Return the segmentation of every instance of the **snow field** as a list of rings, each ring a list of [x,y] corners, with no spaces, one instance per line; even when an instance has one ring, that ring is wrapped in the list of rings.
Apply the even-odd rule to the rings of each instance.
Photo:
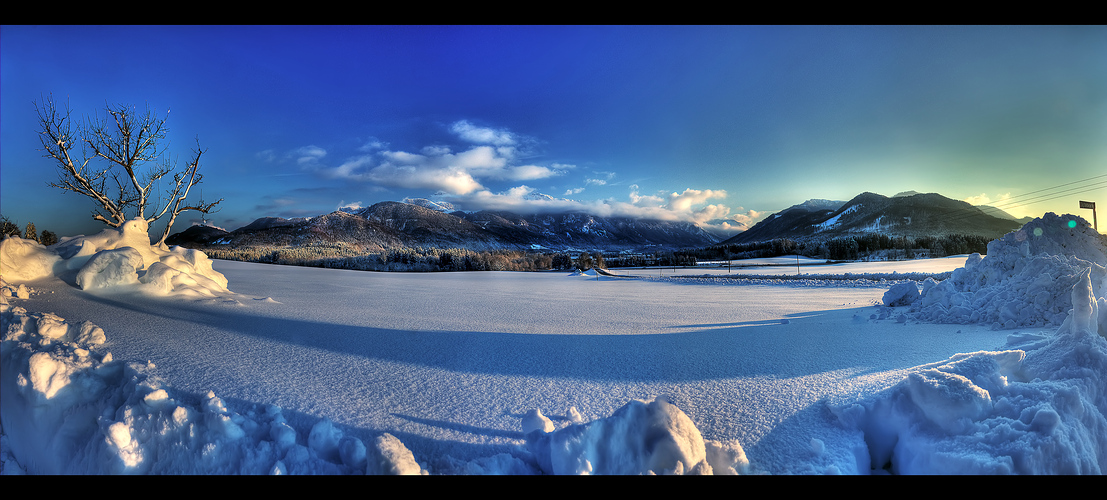
[[[1060,326],[1001,333],[986,321],[953,327],[907,319],[916,306],[880,307],[881,289],[856,286],[805,288],[715,282],[691,285],[654,280],[570,278],[554,273],[369,274],[217,261],[179,249],[134,248],[142,239],[124,231],[66,240],[49,249],[10,238],[4,241],[0,420],[6,433],[5,448],[28,472],[167,473],[665,474],[670,473],[1099,473],[1107,453],[1106,302],[1093,261],[1080,272],[1065,296],[1071,309]],[[1078,232],[1045,233],[1053,250],[1080,248]],[[1000,293],[1023,295],[1023,280],[1007,280]],[[925,284],[918,305],[941,283]]]
[[[189,403],[157,376],[154,364],[119,361],[95,348],[106,341],[103,330],[89,322],[73,325],[51,313],[28,313],[23,307],[4,305],[0,316],[3,326],[3,421],[7,442],[20,463],[34,468],[30,472],[50,474],[252,474],[423,473],[407,449],[386,433],[368,448],[357,438],[346,437],[325,418],[313,427],[305,445],[297,444],[296,432],[287,423],[279,406],[256,406],[243,413],[232,411],[211,390],[197,403]]]

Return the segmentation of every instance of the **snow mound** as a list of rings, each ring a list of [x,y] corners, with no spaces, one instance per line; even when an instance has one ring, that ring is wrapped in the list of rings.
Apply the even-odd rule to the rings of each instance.
[[[1107,464],[1107,340],[1102,335],[1107,325],[1107,298],[1093,293],[1092,270],[1085,268],[1068,295],[1072,310],[1054,336],[1023,350],[958,354],[945,361],[918,367],[896,386],[862,401],[830,408],[842,423],[863,433],[868,453],[858,454],[858,469],[899,474],[1102,474]]]
[[[541,470],[548,474],[711,474],[716,470],[721,474],[736,474],[749,466],[744,453],[736,441],[725,445],[714,441],[706,442],[692,421],[678,408],[662,397],[648,402],[632,400],[607,418],[585,423],[574,423],[554,431],[552,423],[537,410],[530,411],[522,421],[528,448],[534,454]]]
[[[970,256],[964,267],[954,271],[950,278],[940,282],[928,278],[923,284],[921,297],[912,304],[910,311],[916,320],[963,324],[975,323],[990,324],[997,328],[1060,326],[1072,305],[1069,294],[1085,271],[1090,271],[1093,293],[1101,297],[1107,285],[1107,246],[1103,237],[1090,228],[1087,222],[1077,216],[1048,214],[1029,222],[1021,228],[989,243],[986,257]]]
[[[117,361],[99,348],[106,340],[103,330],[91,323],[72,324],[51,313],[29,313],[21,307],[0,305],[0,330],[4,331],[0,348],[0,420],[10,432],[5,436],[13,456],[32,474],[421,474],[425,473],[407,448],[391,435],[380,435],[370,453],[359,439],[345,435],[327,419],[317,423],[305,441],[288,423],[278,406],[254,406],[243,414],[231,410],[211,391],[197,399],[165,385],[156,375],[154,364]]]
[[[0,371],[0,419],[11,432],[5,438],[11,454],[30,474],[354,474],[425,475],[429,473],[402,442],[391,434],[381,433],[368,446],[357,437],[348,436],[330,420],[322,419],[304,436],[291,427],[278,406],[250,404],[248,410],[236,412],[211,391],[199,396],[183,393],[163,383],[153,364],[116,360],[102,348],[107,340],[102,329],[91,323],[72,324],[52,313],[31,313],[19,306],[0,305]],[[607,418],[586,423],[572,407],[568,425],[558,430],[538,409],[526,414],[523,426],[528,429],[527,448],[534,454],[528,461],[506,453],[453,464],[443,469],[457,473],[510,474],[735,474],[749,472],[749,462],[738,442],[705,441],[692,421],[663,397],[648,402],[632,401]]]
[[[54,267],[59,260],[59,256],[37,242],[13,236],[4,238],[0,243],[0,274],[6,282],[14,283],[33,280],[44,277],[53,275]]]
[[[883,295],[882,300],[885,305],[891,307],[895,307],[913,304],[919,297],[920,293],[917,285],[911,281],[906,281],[893,286]]]
[[[150,244],[147,222],[137,217],[117,229],[106,229],[96,235],[69,237],[48,248],[34,242],[15,237],[6,238],[0,244],[0,254],[3,258],[2,274],[6,282],[15,283],[33,280],[77,270],[75,283],[83,290],[134,290],[151,295],[169,295],[204,298],[229,293],[226,277],[213,269],[211,260],[202,252],[181,247],[156,247]]]

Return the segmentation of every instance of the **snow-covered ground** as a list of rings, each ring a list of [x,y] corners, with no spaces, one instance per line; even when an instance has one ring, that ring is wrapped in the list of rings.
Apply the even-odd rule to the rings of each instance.
[[[729,268],[725,261],[713,262],[695,267],[677,267],[615,268],[614,273],[648,277],[655,276],[715,276],[719,277],[776,276],[878,275],[905,274],[937,274],[949,272],[964,265],[967,255],[960,255],[940,258],[893,261],[834,263],[830,264],[824,259],[814,259],[807,257],[785,256],[781,257],[734,260]]]
[[[765,281],[671,278],[620,279],[563,273],[374,273],[207,260],[180,250],[119,251],[135,238],[99,236],[62,242],[48,249],[7,239],[0,248],[5,284],[0,419],[5,435],[4,472],[161,473],[740,473],[1100,473],[1107,462],[1107,304],[1103,262],[1090,262],[1065,293],[1073,312],[1061,327],[1046,323],[1007,330],[990,321],[945,324],[927,321],[940,301],[971,292],[927,287],[905,306],[890,308],[881,304],[894,281],[838,280]],[[837,274],[948,272],[958,258],[900,263],[835,265]],[[959,275],[960,282],[993,280],[1013,297],[1032,284],[989,263],[990,255]],[[1048,235],[1072,246],[1087,239],[1086,223],[1068,234]],[[1039,300],[1062,300],[1051,291]]]

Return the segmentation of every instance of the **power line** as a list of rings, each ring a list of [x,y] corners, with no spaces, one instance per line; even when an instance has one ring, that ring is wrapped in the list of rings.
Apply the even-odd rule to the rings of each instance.
[[[1001,210],[1007,210],[1068,196],[1099,190],[1107,187],[1107,180],[1096,182],[1059,191],[1053,190],[1101,178],[1107,178],[1107,174],[1084,179],[1024,193],[1007,199],[990,207]],[[963,210],[950,212],[952,216],[949,220],[954,221],[971,217],[980,214],[972,209],[976,209],[984,213],[988,213],[974,206]],[[1047,193],[1027,199],[1016,200],[1036,193]]]
[[[1071,182],[1051,187],[1045,188],[1015,196],[1007,199],[1011,200],[1032,194],[1034,194],[1045,191],[1049,191],[1058,188],[1070,185],[1092,180],[1102,178],[1107,178],[1107,175],[1100,175],[1098,176],[1094,176],[1089,178]]]

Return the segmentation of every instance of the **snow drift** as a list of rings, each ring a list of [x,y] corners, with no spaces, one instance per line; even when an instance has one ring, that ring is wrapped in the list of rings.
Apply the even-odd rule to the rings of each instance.
[[[1012,340],[1024,349],[960,354],[945,361],[916,368],[901,383],[876,397],[832,408],[842,423],[863,433],[867,449],[858,451],[858,469],[899,474],[1102,474],[1107,460],[1107,341],[1101,334],[1107,325],[1103,311],[1107,306],[1107,298],[1094,296],[1090,269],[1086,269],[1070,292],[1071,313],[1053,336],[1013,335]]]
[[[660,397],[650,401],[630,401],[607,418],[587,423],[575,422],[556,431],[551,421],[538,410],[532,410],[523,421],[523,430],[527,437],[528,448],[535,456],[542,472],[549,474],[631,474],[737,474],[748,470],[748,462],[740,445],[736,441],[726,445],[715,441],[705,441],[692,421],[678,408],[669,403],[666,398]]]
[[[21,307],[3,305],[0,319],[3,329],[0,388],[0,416],[13,454],[29,472],[51,474],[289,474],[346,474],[351,473],[418,474],[423,472],[403,445],[386,433],[368,448],[357,438],[346,437],[326,419],[315,425],[305,445],[297,444],[297,434],[287,423],[279,406],[255,406],[244,414],[231,411],[212,391],[200,397],[180,393],[157,377],[154,364],[114,360],[110,353],[97,348],[107,340],[102,329],[90,323],[71,324],[51,313],[30,313]]]
[[[68,239],[49,248],[12,237],[0,243],[3,260],[0,317],[0,417],[11,454],[31,473],[112,473],[427,474],[428,468],[395,436],[384,432],[362,441],[322,418],[307,433],[293,429],[279,406],[249,403],[232,410],[215,392],[187,393],[160,379],[153,363],[116,360],[105,347],[112,335],[96,325],[10,304],[9,297],[32,298],[34,281],[55,276],[90,293],[127,292],[189,301],[235,296],[201,252],[149,246],[142,221],[132,221],[121,230]],[[841,441],[798,440],[823,459],[835,457],[833,466],[819,469],[866,473],[1102,473],[1107,459],[1107,308],[1103,242],[1073,218],[1048,215],[991,244],[988,257],[971,259],[944,282],[927,281],[919,295],[902,286],[887,300],[904,300],[915,319],[1007,325],[1055,325],[1051,331],[1012,333],[1004,350],[966,353],[908,370],[900,382],[882,391],[828,404],[829,416],[849,438]],[[516,451],[464,461],[438,457],[443,471],[480,474],[734,474],[755,471],[739,442],[707,440],[687,414],[664,397],[631,401],[604,418],[585,422],[573,407],[560,427],[535,408],[520,420],[521,444]]]
[[[905,474],[1101,474],[1107,464],[1107,302],[1106,249],[1103,239],[1078,217],[1048,214],[989,244],[987,257],[973,256],[947,280],[937,283],[928,278],[917,297],[915,284],[897,284],[883,298],[888,306],[910,304],[913,318],[952,323],[991,323],[995,329],[1059,325],[1054,335],[1014,334],[1008,338],[1012,350],[963,354],[913,370],[901,383],[876,397],[832,408],[842,423],[863,433],[867,449],[858,451],[859,469]]]
[[[9,283],[35,280],[43,277],[68,275],[77,270],[73,278],[77,286],[85,290],[126,290],[157,295],[169,295],[199,297],[213,297],[229,294],[227,279],[212,268],[211,260],[200,251],[178,247],[156,247],[150,244],[147,221],[136,217],[118,229],[106,229],[97,235],[69,237],[50,247],[16,237],[4,239],[0,244],[0,275]]]
[[[118,230],[108,229],[96,235],[68,238],[48,248],[21,238],[7,238],[0,242],[0,253],[3,257],[0,359],[0,415],[12,453],[32,473],[156,473],[328,474],[341,473],[418,474],[424,472],[401,442],[386,433],[368,448],[358,438],[346,437],[326,419],[317,424],[303,446],[277,406],[254,407],[243,415],[230,410],[212,391],[202,396],[180,394],[157,377],[154,364],[116,360],[101,348],[107,338],[103,329],[87,321],[75,325],[52,313],[33,313],[8,303],[7,297],[29,298],[30,290],[24,282],[51,276],[71,276],[78,287],[87,291],[110,291],[198,299],[232,296],[225,278],[202,252],[178,247],[169,248],[150,246],[145,220],[135,218]]]
[[[1024,327],[1060,326],[1073,306],[1069,293],[1080,280],[1083,273],[1089,271],[1094,296],[1102,296],[1107,285],[1107,249],[1102,236],[1096,233],[1087,222],[1077,216],[1048,214],[1029,222],[1021,228],[989,243],[986,257],[971,255],[964,267],[953,272],[951,278],[940,282],[930,279],[922,284],[921,296],[911,302],[911,315],[918,320],[946,323],[982,323],[1005,329]]]

